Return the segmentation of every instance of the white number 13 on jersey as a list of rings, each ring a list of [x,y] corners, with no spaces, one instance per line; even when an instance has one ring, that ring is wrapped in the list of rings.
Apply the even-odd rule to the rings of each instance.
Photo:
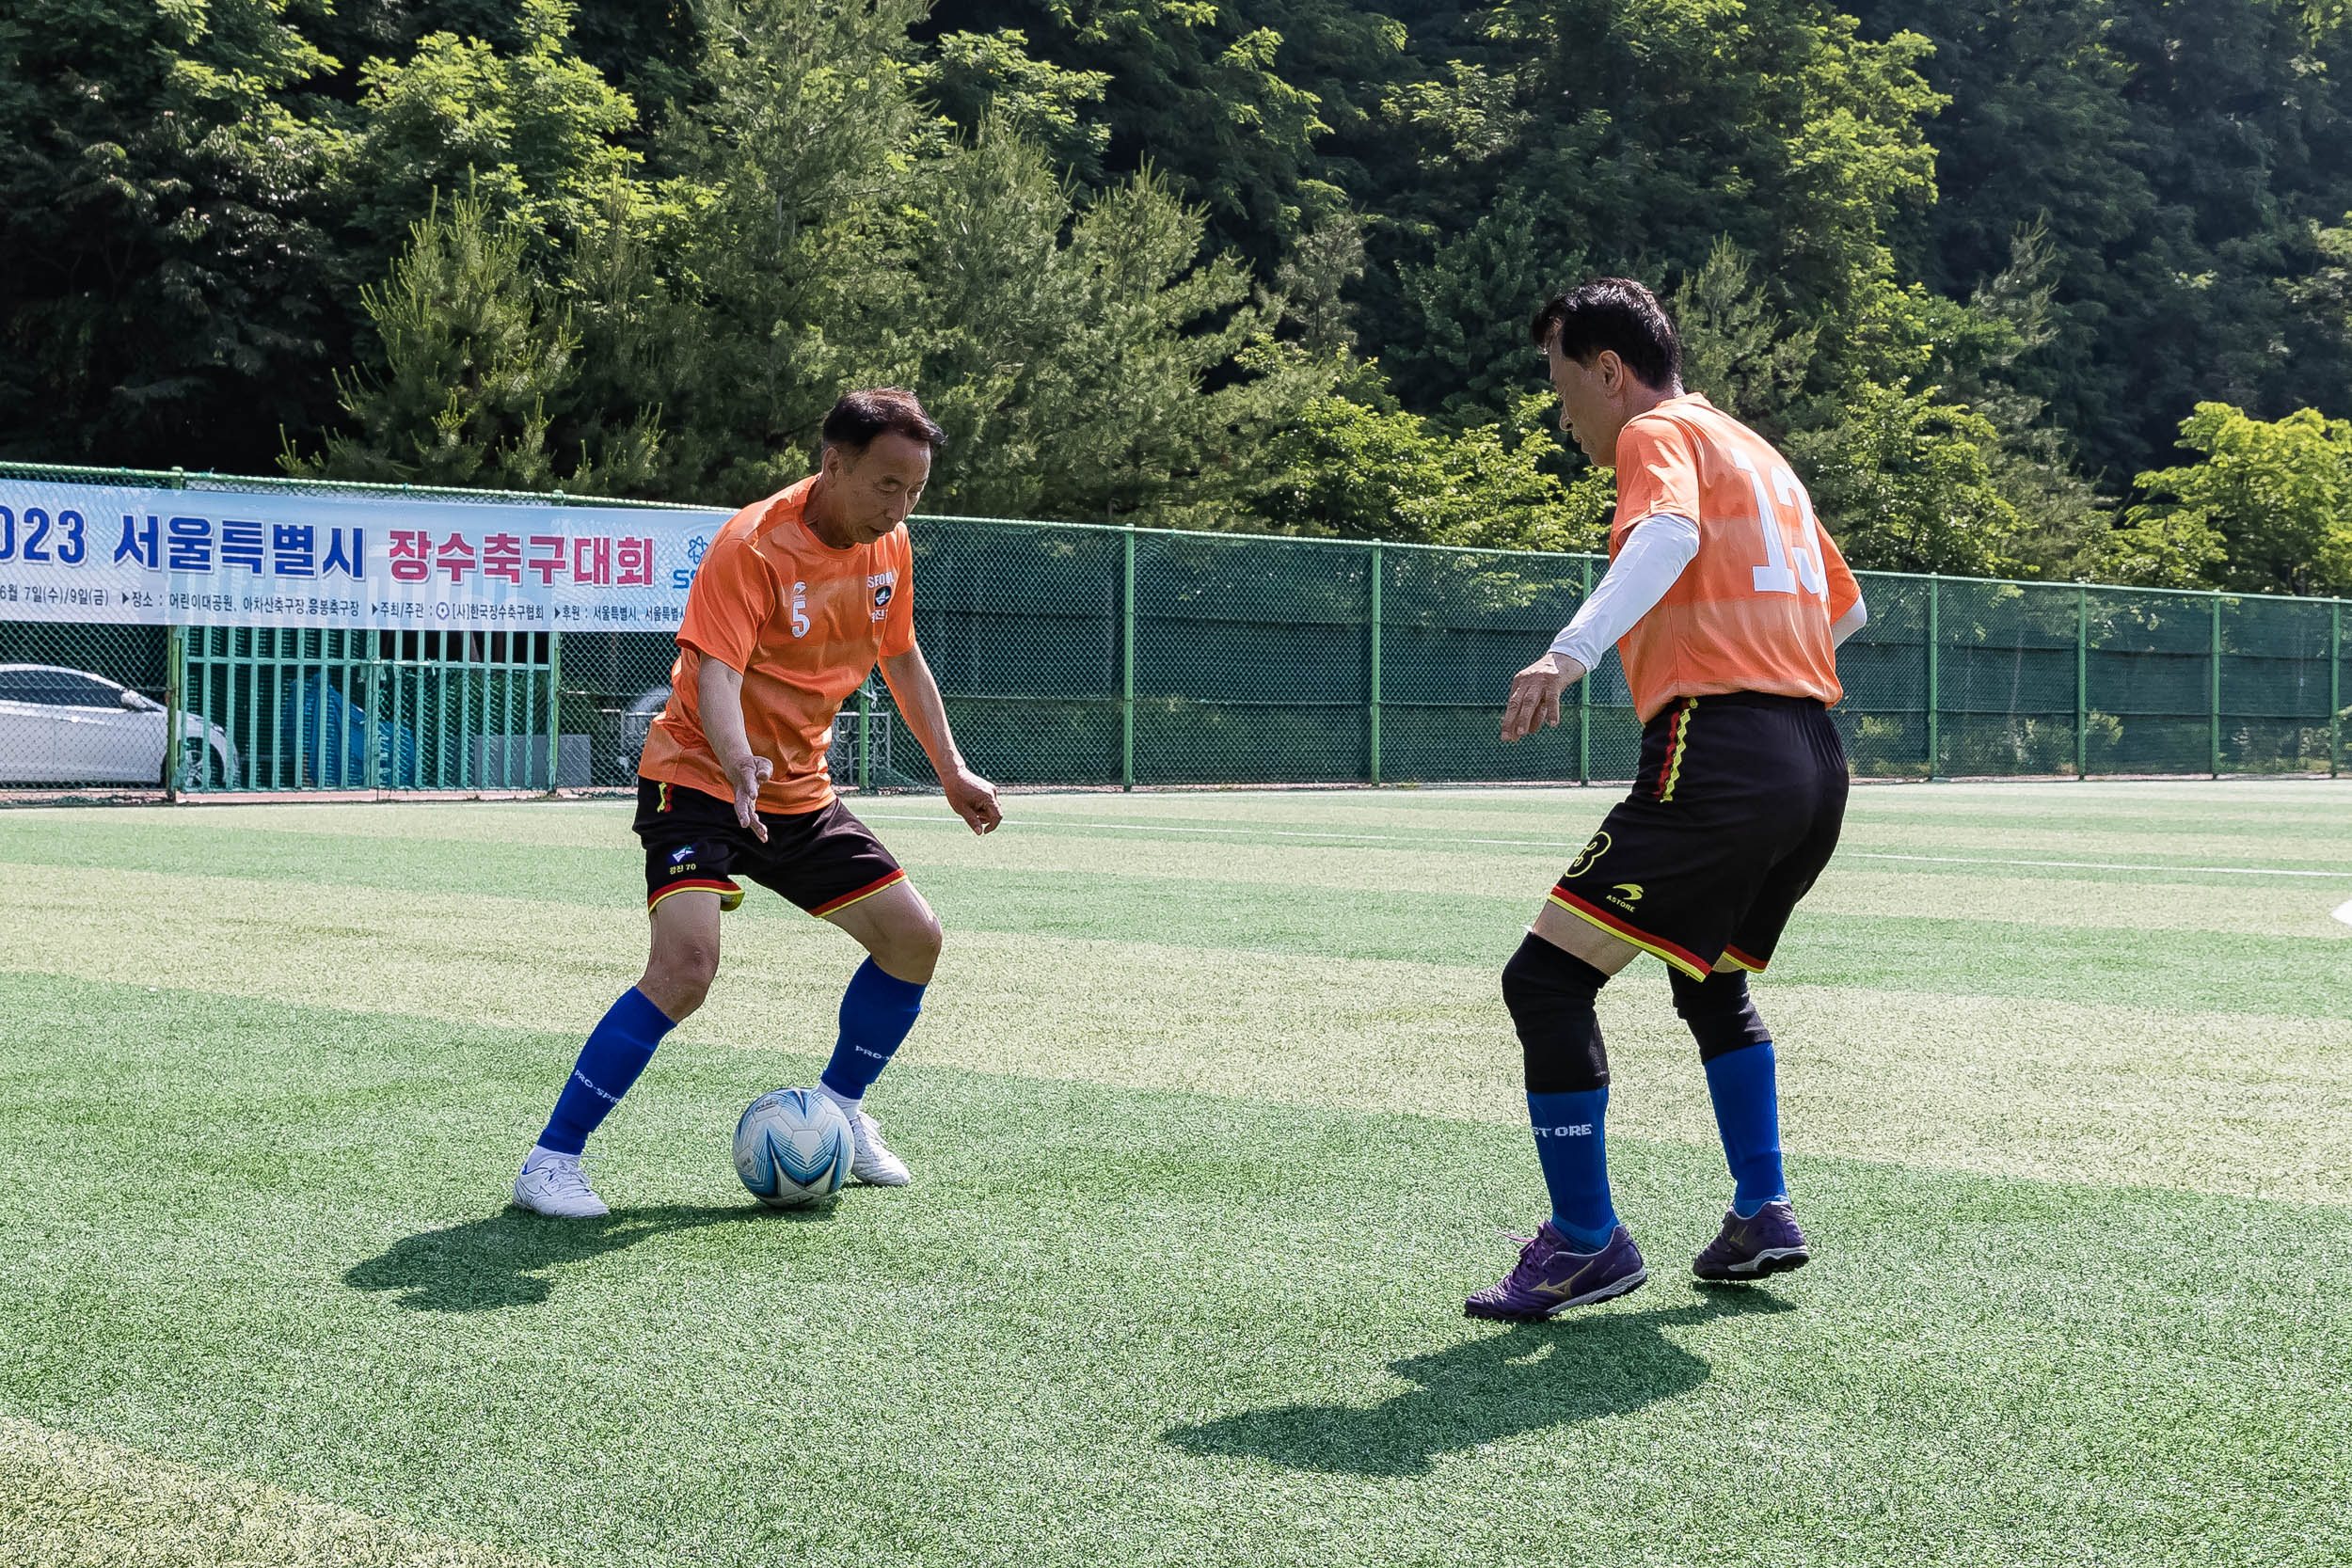
[[[1770,487],[1745,452],[1735,449],[1730,455],[1734,466],[1746,475],[1756,503],[1765,551],[1765,562],[1753,568],[1753,590],[1759,594],[1797,594],[1800,588],[1814,596],[1827,598],[1826,577],[1814,543],[1818,530],[1808,499],[1786,466],[1773,466]],[[1786,537],[1779,508],[1793,507],[1804,531],[1803,544],[1791,544]]]

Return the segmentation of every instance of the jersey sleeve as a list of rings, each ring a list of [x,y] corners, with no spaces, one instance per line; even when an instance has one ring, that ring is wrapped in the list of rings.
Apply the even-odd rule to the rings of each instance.
[[[1617,445],[1617,506],[1610,542],[1613,556],[1621,547],[1635,525],[1659,514],[1672,514],[1705,523],[1701,503],[1701,483],[1695,442],[1677,421],[1663,417],[1632,420],[1621,432]]]
[[[693,578],[676,639],[679,644],[716,658],[740,673],[748,668],[760,631],[775,610],[773,578],[747,534],[729,529],[720,533]]]
[[[899,529],[897,570],[898,578],[887,611],[877,655],[882,658],[898,657],[915,646],[912,604],[912,550],[902,523]]]
[[[1835,626],[1862,597],[1858,582],[1836,544],[1823,527],[1817,521],[1815,525],[1816,541],[1827,578],[1830,620]]]

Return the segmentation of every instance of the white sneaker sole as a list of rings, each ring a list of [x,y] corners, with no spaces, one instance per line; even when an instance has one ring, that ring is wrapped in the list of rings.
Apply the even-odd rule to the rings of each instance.
[[[581,1207],[567,1209],[543,1205],[531,1199],[518,1187],[512,1195],[509,1206],[548,1217],[564,1219],[608,1217],[611,1212],[608,1205],[597,1199],[593,1208]]]

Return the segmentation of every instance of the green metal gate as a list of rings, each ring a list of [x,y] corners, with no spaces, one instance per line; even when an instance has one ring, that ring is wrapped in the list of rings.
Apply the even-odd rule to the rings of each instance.
[[[563,736],[554,722],[561,673],[559,634],[548,632],[418,632],[202,627],[175,633],[178,702],[226,737],[229,749],[209,745],[188,758],[181,787],[194,791],[533,790],[589,784],[584,737]]]

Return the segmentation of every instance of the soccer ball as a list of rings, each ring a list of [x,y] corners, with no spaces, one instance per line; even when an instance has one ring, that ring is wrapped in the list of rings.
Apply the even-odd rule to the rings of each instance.
[[[829,1097],[815,1089],[787,1088],[770,1092],[754,1101],[739,1117],[733,1147],[736,1168],[746,1188],[766,1205],[781,1208],[802,1206],[834,1195],[850,1180],[854,1151],[854,1133],[845,1114]]]

